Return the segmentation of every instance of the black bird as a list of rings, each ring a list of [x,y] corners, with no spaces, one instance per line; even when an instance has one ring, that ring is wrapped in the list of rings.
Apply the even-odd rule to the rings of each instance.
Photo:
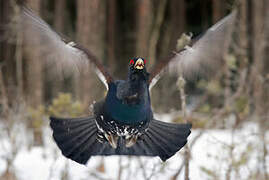
[[[193,40],[192,47],[186,48],[180,52],[174,53],[169,57],[159,61],[148,74],[145,60],[141,57],[137,57],[130,60],[128,75],[126,80],[114,80],[105,68],[101,65],[99,60],[87,49],[78,44],[71,42],[67,43],[45,23],[42,19],[37,16],[28,8],[22,6],[19,26],[23,33],[23,45],[25,48],[29,47],[33,50],[38,49],[42,55],[41,59],[45,59],[45,62],[56,67],[56,71],[67,72],[77,67],[88,68],[84,62],[90,62],[95,65],[94,71],[106,86],[108,90],[106,97],[101,101],[94,104],[94,115],[90,117],[80,118],[66,118],[50,117],[50,125],[53,131],[53,137],[63,155],[79,163],[84,164],[88,161],[91,156],[100,155],[124,155],[147,156],[158,156],[164,161],[171,157],[185,145],[191,129],[191,124],[175,124],[159,121],[154,118],[151,106],[149,89],[155,84],[166,67],[171,67],[172,72],[178,72],[188,79],[197,74],[206,75],[216,71],[224,63],[221,59],[223,53],[226,49],[235,17],[235,13],[230,14],[208,30],[199,40]]]
[[[191,124],[174,124],[162,122],[154,119],[151,108],[148,79],[149,81],[149,74],[146,69],[144,58],[134,58],[130,60],[128,76],[127,80],[118,80],[109,82],[107,95],[103,101],[94,104],[94,117],[67,119],[50,117],[51,121],[50,125],[53,130],[53,136],[57,144],[65,156],[80,163],[85,164],[92,155],[130,155],[153,156],[158,156],[164,161],[173,155],[186,144],[190,132]]]

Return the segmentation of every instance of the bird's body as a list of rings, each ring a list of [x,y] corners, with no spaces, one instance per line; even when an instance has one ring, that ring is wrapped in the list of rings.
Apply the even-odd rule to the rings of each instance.
[[[203,37],[192,45],[192,50],[186,49],[182,50],[181,53],[175,53],[170,57],[158,62],[148,74],[145,66],[146,62],[143,58],[135,58],[130,60],[128,75],[126,80],[114,80],[105,68],[95,56],[89,50],[78,44],[74,43],[67,43],[56,33],[45,22],[26,7],[22,6],[21,11],[20,22],[23,38],[22,44],[25,48],[30,47],[33,52],[35,47],[42,56],[36,60],[42,59],[50,65],[52,71],[69,72],[78,67],[88,70],[89,66],[84,62],[91,62],[96,68],[94,69],[99,78],[107,88],[107,95],[103,100],[94,104],[94,113],[92,116],[79,118],[66,118],[50,117],[50,123],[53,133],[53,137],[63,155],[79,163],[84,164],[89,160],[91,156],[100,155],[104,156],[115,155],[152,156],[158,156],[164,161],[171,157],[187,143],[187,138],[190,134],[191,124],[179,124],[162,122],[155,119],[152,113],[149,89],[157,82],[166,65],[172,66],[171,70],[180,74],[187,78],[191,78],[195,74],[208,74],[209,70],[215,72],[222,63],[222,54],[227,48],[227,40],[230,35],[230,30],[235,18],[235,13],[232,13],[208,30]],[[213,46],[218,48],[214,50]],[[213,45],[216,41],[217,45]]]
[[[53,137],[65,156],[74,160],[80,163],[86,163],[91,155],[133,155],[158,156],[164,161],[173,155],[186,144],[188,135],[190,134],[191,124],[171,124],[158,121],[154,119],[151,108],[148,79],[149,74],[146,70],[143,58],[133,58],[130,62],[127,80],[121,80],[111,81],[108,85],[108,91],[106,96],[103,101],[98,102],[93,105],[94,113],[93,117],[74,119],[66,119],[51,117],[51,126],[54,132]],[[143,63],[143,68],[135,68],[138,61]],[[77,148],[69,149],[77,139]],[[82,136],[90,132],[94,132],[88,137]]]
[[[99,102],[98,104],[102,104],[102,109],[101,113],[98,107],[100,106],[94,106],[94,112],[96,116],[103,120],[108,122],[112,121],[116,123],[117,124],[122,124],[128,126],[133,126],[137,125],[146,124],[152,119],[152,113],[150,105],[149,99],[145,100],[139,100],[140,93],[135,93],[135,95],[130,95],[136,97],[130,97],[132,98],[127,97],[123,99],[119,99],[116,95],[117,91],[116,92],[117,86],[115,83],[109,84],[109,90],[107,95],[104,101]]]
[[[105,137],[110,135],[116,139],[119,137],[117,136],[123,137],[128,140],[134,140],[143,134],[148,127],[149,122],[153,119],[153,114],[151,109],[150,98],[148,87],[148,78],[149,74],[147,73],[145,68],[139,69],[134,68],[130,63],[128,77],[126,81],[122,80],[118,80],[114,82],[108,83],[108,92],[106,97],[104,101],[99,102],[98,105],[94,105],[94,113],[96,117],[96,123],[101,135],[103,133]],[[133,60],[142,60],[142,58],[137,58]],[[118,145],[110,143],[115,147]],[[131,141],[130,144],[126,146],[132,145]]]

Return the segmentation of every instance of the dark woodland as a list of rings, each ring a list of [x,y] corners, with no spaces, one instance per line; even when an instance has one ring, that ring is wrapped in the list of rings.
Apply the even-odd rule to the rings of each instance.
[[[88,167],[87,173],[82,179],[135,179],[132,163],[137,164],[136,170],[140,177],[146,179],[195,179],[193,173],[198,171],[202,174],[201,179],[223,179],[227,180],[238,179],[254,179],[265,180],[269,179],[269,69],[269,0],[121,0],[19,0],[0,0],[0,179],[15,180],[23,179],[20,172],[16,170],[16,160],[21,151],[22,146],[30,152],[34,148],[48,149],[48,137],[50,152],[54,163],[61,156],[60,152],[52,141],[51,132],[49,128],[49,116],[72,117],[86,116],[92,113],[92,104],[105,96],[106,89],[93,70],[87,71],[78,69],[73,72],[55,72],[52,64],[43,61],[42,56],[49,56],[49,52],[44,53],[41,49],[43,39],[37,47],[26,47],[23,42],[22,30],[18,24],[21,6],[26,6],[43,19],[56,32],[67,42],[73,41],[82,45],[93,53],[116,79],[125,79],[127,74],[129,61],[135,57],[144,57],[147,61],[147,69],[151,69],[159,62],[179,51],[178,47],[183,38],[193,38],[194,42],[199,40],[210,27],[229,14],[236,11],[236,16],[233,26],[229,27],[231,31],[227,48],[223,50],[221,58],[213,59],[210,65],[204,69],[200,69],[189,78],[184,79],[169,68],[165,69],[160,79],[152,89],[151,94],[151,101],[154,112],[161,117],[168,116],[168,121],[176,123],[191,122],[193,135],[185,148],[179,152],[173,161],[164,163],[154,161],[151,169],[147,169],[147,160],[130,157],[116,159],[117,167],[115,177],[110,177],[109,163],[104,156],[97,158],[94,166]],[[211,142],[211,147],[217,144],[224,148],[218,154],[228,154],[224,157],[209,153],[207,157],[216,163],[225,161],[226,165],[219,169],[215,169],[205,163],[194,171],[191,163],[200,155],[195,148],[204,150],[196,146],[209,132],[225,132],[232,141],[215,139],[215,144]],[[43,179],[80,179],[71,173],[73,164],[66,160],[58,175],[54,177],[53,162],[49,171],[49,175]],[[220,41],[209,42],[206,49],[213,51],[225,43]],[[248,126],[257,127],[255,133],[244,127]],[[25,131],[28,138],[24,140],[20,137]],[[240,131],[245,135],[241,140],[238,136]],[[6,165],[1,169],[1,163]],[[169,171],[172,165],[174,170]]]

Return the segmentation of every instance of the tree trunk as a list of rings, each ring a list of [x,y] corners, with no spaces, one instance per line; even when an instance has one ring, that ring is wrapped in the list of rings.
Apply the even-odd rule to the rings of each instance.
[[[35,109],[43,103],[43,69],[42,62],[39,61],[40,52],[38,50],[32,51],[30,50],[32,49],[27,48],[26,57],[27,55],[26,66],[26,84],[27,88],[26,95],[26,99],[28,104]],[[38,127],[34,124],[38,124],[37,123],[33,121],[40,121],[40,119],[32,119],[29,123],[29,128],[33,128],[34,134],[34,145],[38,146],[43,144],[42,131],[42,127],[41,123]],[[26,0],[27,4],[37,13],[40,13],[41,6],[40,2],[42,1],[38,0]]]
[[[186,18],[186,7],[185,0],[171,0],[168,4],[168,17],[164,22],[164,26],[162,26],[166,29],[161,31],[163,32],[160,37],[160,41],[158,45],[157,57],[160,59],[167,56],[170,53],[176,49],[177,40],[185,30]],[[172,108],[179,108],[180,104],[172,99],[179,98],[178,89],[173,85],[177,79],[177,77],[165,74],[157,85],[158,88],[154,88],[152,91],[152,103],[158,105],[155,109],[167,112]],[[167,87],[172,87],[169,89],[169,93],[167,93]],[[165,97],[163,98],[157,98],[159,97]],[[160,13],[159,11],[156,12]]]
[[[222,18],[223,16],[224,10],[223,12],[224,8],[224,4],[223,0],[212,0],[212,9],[213,15],[212,13],[213,17],[213,24],[214,24]]]
[[[15,39],[10,39],[10,37],[14,37],[15,36],[10,36],[9,32],[10,31],[2,28],[0,28],[0,39],[2,39],[5,41],[0,41],[0,65],[3,71],[3,82],[6,88],[5,90],[6,92],[7,97],[6,97],[9,101],[9,105],[10,105],[14,102],[15,102],[17,96],[16,87],[16,62],[14,56],[16,46],[15,45]],[[1,1],[0,4],[0,22],[1,27],[5,27],[6,24],[10,23],[11,19],[14,15],[15,14],[14,9],[15,9],[12,5],[12,1]]]
[[[171,0],[170,7],[171,17],[171,21],[172,29],[170,37],[170,42],[168,52],[175,50],[177,42],[181,35],[184,31],[185,30],[186,18],[186,9],[185,0]]]
[[[54,13],[54,26],[57,32],[63,32],[64,30],[64,21],[66,5],[66,1],[64,0],[55,0],[54,4],[55,8]]]
[[[108,41],[107,45],[108,61],[108,65],[110,68],[111,72],[114,72],[115,70],[116,64],[115,58],[116,58],[115,54],[116,48],[116,40],[115,38],[117,37],[116,30],[117,26],[116,25],[116,13],[117,9],[116,2],[115,0],[109,0],[108,2],[107,9],[108,7],[107,25],[107,37]]]
[[[269,16],[268,9],[269,3],[265,0],[261,0],[259,1],[252,1],[252,15],[251,13],[252,19],[252,46],[253,56],[252,75],[255,80],[253,84],[253,90],[254,94],[253,94],[255,105],[256,110],[260,126],[260,137],[263,144],[263,152],[258,159],[261,160],[261,173],[260,177],[265,180],[268,179],[267,170],[267,164],[266,159],[268,152],[266,145],[265,135],[268,128],[268,119],[269,115],[268,111],[269,105],[268,106],[269,98],[269,65],[268,61],[269,33],[268,34],[269,28]]]
[[[252,82],[254,82],[253,85],[253,92],[254,92],[253,96],[255,100],[256,108],[258,114],[265,116],[268,110],[267,103],[267,99],[269,99],[268,92],[267,90],[266,92],[266,76],[269,72],[268,69],[268,65],[266,57],[266,50],[265,52],[267,42],[266,41],[266,27],[267,25],[265,15],[266,14],[263,8],[265,4],[263,0],[259,1],[253,1],[252,4],[251,24],[252,40],[252,44],[251,48],[253,60],[252,71],[252,78],[256,80]]]
[[[77,37],[78,41],[84,45],[85,47],[89,49],[101,60],[104,56],[104,41],[105,19],[105,1],[92,0],[92,1],[85,0],[77,1]],[[95,74],[92,70],[90,71],[85,71],[81,72],[81,74],[78,78],[77,82],[78,82],[76,94],[82,101],[85,106],[89,106],[97,97],[103,95],[101,89],[101,83],[99,83]]]
[[[27,56],[26,67],[27,65],[26,73],[27,93],[26,97],[27,101],[32,107],[36,107],[42,104],[43,100],[43,73],[42,64],[39,60],[40,55],[38,51],[31,51],[30,48],[28,52],[27,50]],[[40,0],[27,0],[27,4],[37,13],[41,12],[40,11]]]
[[[137,18],[136,16],[137,24],[137,33],[136,52],[137,56],[143,57],[147,59],[150,58],[148,62],[151,64],[153,63],[155,59],[152,58],[154,57],[149,57],[149,42],[151,29],[152,23],[151,25],[153,13],[152,10],[152,2],[149,0],[139,0],[141,1],[137,1],[137,14],[136,12]]]
[[[158,44],[161,38],[161,27],[163,24],[163,20],[164,22],[166,8],[168,1],[166,0],[160,0],[162,1],[158,1],[158,4],[155,11],[156,13],[155,17],[156,16],[153,20],[152,30],[151,33],[149,43],[149,56],[151,60],[149,65],[153,65],[158,56],[159,59],[159,54],[161,54],[157,52]],[[164,47],[163,45],[162,47]]]
[[[67,31],[64,31],[65,19],[67,13],[66,12],[66,0],[55,0],[54,5],[54,22],[53,22],[55,30],[59,33],[64,33]],[[57,79],[52,82],[51,81],[52,85],[50,90],[52,94],[52,96],[53,98],[58,96],[58,94],[61,90],[63,86],[63,82],[64,83],[62,79]]]

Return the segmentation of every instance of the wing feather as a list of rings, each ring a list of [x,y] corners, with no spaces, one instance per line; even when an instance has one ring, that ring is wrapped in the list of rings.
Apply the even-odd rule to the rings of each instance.
[[[199,76],[203,76],[202,77],[211,75],[219,70],[219,69],[224,63],[223,56],[228,47],[231,37],[232,30],[235,20],[236,15],[236,11],[234,11],[228,15],[214,25],[203,34],[198,40],[196,39],[192,40],[191,47],[187,46],[182,50],[180,52],[174,53],[169,57],[161,61],[155,66],[151,72],[151,76],[149,80],[150,85],[150,89],[152,88],[161,76],[162,72],[168,69],[171,73],[182,74],[184,78],[188,79],[192,79]]]
[[[107,84],[114,80],[112,77],[100,62],[98,58],[91,52],[89,50],[78,44],[73,42],[67,42],[61,38],[58,34],[51,29],[48,24],[39,17],[32,12],[28,7],[22,6],[21,11],[20,22],[19,24],[21,28],[17,30],[22,30],[23,38],[23,45],[25,52],[39,51],[39,56],[36,60],[42,60],[47,66],[49,70],[55,73],[64,75],[77,72],[81,70],[85,70],[88,71],[90,66],[93,64],[95,68],[92,68],[96,73],[99,78],[104,84],[108,88]]]

